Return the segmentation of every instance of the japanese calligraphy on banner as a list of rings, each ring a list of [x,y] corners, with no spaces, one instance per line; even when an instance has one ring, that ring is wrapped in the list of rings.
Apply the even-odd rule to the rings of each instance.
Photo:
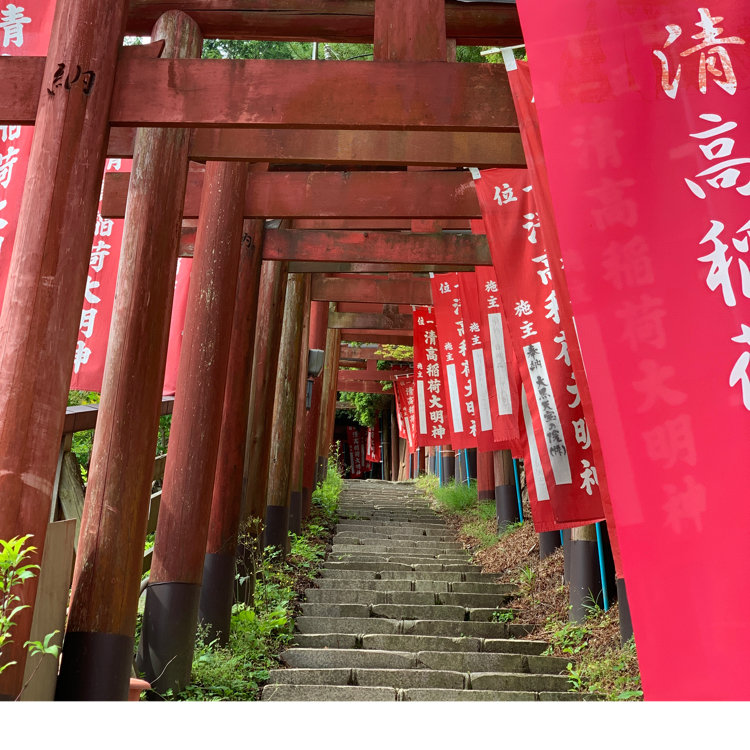
[[[489,392],[494,437],[502,449],[510,449],[517,458],[521,456],[520,430],[520,402],[519,397],[521,385],[519,370],[508,332],[507,322],[504,318],[500,296],[500,292],[494,267],[488,266],[477,266],[474,276],[482,329],[488,332],[482,338],[490,385]],[[482,234],[484,229],[482,222]]]
[[[413,313],[414,325],[414,378],[416,398],[416,447],[447,445],[451,444],[450,415],[447,389],[439,356],[440,346],[438,338],[436,319],[433,306],[421,306],[415,308]]]
[[[366,431],[360,428],[351,426],[347,426],[347,441],[349,449],[351,465],[351,477],[355,478],[363,476],[365,472],[369,470],[369,466],[366,459],[365,450]]]
[[[467,341],[467,336],[462,309],[458,273],[436,275],[431,279],[432,295],[440,345],[440,357],[448,387],[448,402],[450,406],[450,419],[451,445],[454,450],[477,447],[477,433],[479,426],[479,417]]]
[[[16,232],[33,134],[33,126],[0,125],[0,308],[4,295]],[[0,2],[0,56],[43,56],[47,53],[55,3],[48,0],[22,0],[18,3]]]
[[[493,427],[493,419],[500,420],[500,412],[506,409],[506,401],[510,403],[508,375],[500,369],[498,381],[494,376],[494,370],[491,352],[491,332],[481,314],[476,274],[472,272],[458,273],[460,295],[472,378],[477,404],[477,445],[480,451],[500,450],[509,447],[495,439]],[[498,406],[497,388],[500,384],[502,406]],[[490,349],[490,357],[485,356],[486,349]]]
[[[120,219],[104,219],[98,211],[76,347],[70,388],[87,391],[101,391],[116,287],[124,220]],[[133,160],[107,159],[104,173],[130,171]]]
[[[366,456],[366,460],[376,463],[380,463],[382,460],[381,449],[381,436],[379,423],[376,422],[375,426],[367,429]]]
[[[548,5],[543,15],[531,0],[517,2],[529,56],[552,201],[607,471],[646,699],[749,699],[750,689],[743,671],[750,603],[730,593],[744,586],[745,568],[737,563],[737,550],[745,549],[750,528],[747,488],[750,484],[750,302],[750,122],[746,114],[750,86],[750,4],[736,0],[720,0],[702,7],[680,0],[613,2],[606,0],[580,0]],[[678,627],[678,622],[701,620],[699,631]],[[697,662],[680,658],[688,650],[702,654]]]
[[[553,281],[527,170],[496,169],[482,172],[482,177],[475,182],[499,285],[504,313],[529,402],[529,408],[554,515],[561,528],[601,520],[603,516],[597,473],[589,433],[581,404],[576,377],[572,368],[569,347],[578,345],[571,315],[565,315]]]
[[[394,382],[394,390],[396,398],[397,411],[397,415],[399,423],[399,432],[400,436],[407,440],[408,450],[411,454],[416,448],[416,433],[414,382],[414,377],[410,375],[408,376],[397,376]]]

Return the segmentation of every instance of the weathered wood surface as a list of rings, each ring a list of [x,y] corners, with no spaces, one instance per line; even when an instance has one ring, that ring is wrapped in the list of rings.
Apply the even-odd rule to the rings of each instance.
[[[247,180],[246,166],[214,162],[207,166],[203,203],[190,289],[178,378],[176,399],[150,583],[179,582],[200,584],[202,575],[221,425],[221,409],[217,406],[223,403],[231,339],[227,334],[232,328],[242,232],[241,199]],[[227,200],[227,196],[237,196],[237,200]]]
[[[335,404],[337,396],[336,383],[339,364],[339,356],[341,340],[341,331],[327,327],[325,350],[325,357],[321,395],[321,413],[317,438],[317,469],[321,479],[325,474],[325,463],[329,455],[334,426]],[[336,303],[329,303],[328,310],[328,318],[336,312]]]
[[[74,577],[68,632],[132,637],[136,620],[141,578],[141,561],[152,484],[168,344],[171,306],[174,289],[181,207],[188,170],[187,154],[190,132],[183,129],[140,129],[136,138],[134,170],[121,247],[121,260],[99,410]],[[198,56],[202,46],[200,31],[192,19],[176,11],[159,19],[152,36],[165,42],[164,54],[168,56]],[[97,697],[110,700],[126,686],[129,675],[110,670],[111,692]],[[62,667],[78,677],[93,666],[76,667],[82,653],[68,653],[66,646]],[[80,681],[103,684],[102,676],[90,674]],[[115,578],[119,583],[116,594],[111,585]],[[81,693],[63,697],[81,699]],[[61,681],[67,691],[70,683]]]
[[[107,117],[114,84],[114,75],[127,9],[126,0],[58,0],[46,60],[31,62],[30,77],[23,72],[24,58],[2,57],[0,63],[10,62],[11,76],[0,75],[0,109],[20,95],[25,102],[21,119],[27,121],[30,109],[36,123],[0,322],[0,527],[4,538],[32,533],[40,557],[43,551],[66,404],[84,296],[108,133]],[[32,616],[32,607],[19,612],[11,644],[4,649],[4,659],[17,663],[0,673],[0,696],[15,697],[21,688]],[[95,83],[85,76],[76,85],[53,87],[59,61],[74,62],[84,71],[96,69]],[[38,579],[31,579],[23,587],[22,602],[33,606]]]
[[[424,273],[473,272],[475,265],[442,265],[419,263],[410,264],[398,263],[389,264],[381,263],[365,263],[306,261],[290,261],[289,266],[289,272],[327,273],[332,274],[350,274],[393,273],[397,272],[413,274]]]
[[[74,544],[77,526],[73,519],[49,524],[38,579],[38,586],[30,635],[31,641],[43,641],[48,634],[58,631],[49,643],[61,646],[65,627],[74,556]],[[21,695],[20,701],[54,701],[59,661],[52,656],[38,654],[27,659],[24,675],[24,685],[28,685]]]
[[[409,262],[436,265],[491,265],[491,258],[486,236],[482,235],[389,233],[383,232],[310,231],[279,229],[268,231],[264,248],[264,260],[310,261],[359,263],[370,262],[403,264],[407,258]]]
[[[338,381],[339,385],[346,384],[353,384],[363,382],[393,382],[397,375],[409,374],[410,370],[386,370],[373,372],[368,370],[339,370],[338,377]]]
[[[376,332],[351,329],[341,330],[341,340],[346,343],[355,341],[359,343],[371,344],[375,343],[382,344],[400,345],[413,346],[413,335],[398,334],[396,333],[391,334],[380,331]]]
[[[337,384],[337,391],[344,392],[355,392],[375,394],[386,393],[393,393],[392,389],[384,389],[379,382],[369,381],[343,381],[339,380]]]
[[[287,267],[285,263],[273,262],[263,262],[261,274],[251,387],[250,406],[248,414],[247,438],[243,479],[242,518],[265,519],[266,493],[274,397],[286,287]]]
[[[372,43],[374,35],[375,0],[131,0],[126,33],[133,35],[147,35],[157,17],[166,10],[178,8],[190,14],[200,26],[207,38],[310,41]],[[510,45],[523,43],[517,11],[514,4],[465,3],[447,1],[445,9],[446,35],[461,45]]]
[[[468,171],[445,171],[400,172],[376,171],[354,172],[272,172],[250,176],[244,209],[245,218],[313,218],[326,217],[346,219],[377,218],[450,218],[479,219],[481,214],[472,178]],[[104,218],[122,218],[125,214],[130,173],[112,173],[105,176],[101,212]],[[199,172],[190,172],[183,211],[184,219],[198,218],[204,175]]]
[[[312,285],[312,297],[316,300],[351,302],[369,301],[387,304],[422,305],[432,305],[432,297],[429,279],[397,280],[393,279],[360,277],[351,279],[337,278],[328,278],[315,274]]]
[[[462,167],[468,165],[480,168],[503,167],[524,167],[526,163],[520,134],[516,132],[497,133],[408,131],[263,129],[217,128],[203,127],[194,133],[190,154],[194,160],[229,160],[270,161],[274,163],[395,166],[418,165],[441,167]],[[125,158],[132,156],[134,128],[117,127],[111,130],[107,156]]]
[[[370,219],[295,219],[295,228],[302,230],[339,230],[362,231],[407,231],[411,229],[412,223],[410,219],[385,219],[374,218]],[[468,232],[471,228],[469,220],[461,219],[447,219],[442,222],[444,229],[459,230]]]
[[[93,429],[96,427],[99,413],[99,404],[84,405],[67,407],[65,418],[63,425],[63,434],[73,433]],[[160,410],[160,416],[168,415],[172,413],[174,402],[174,396],[163,396],[161,401]]]
[[[445,6],[445,0],[409,0],[408,4],[400,0],[376,0],[375,7],[373,60],[408,61],[445,61],[447,57],[447,48]]]
[[[243,233],[234,316],[231,334],[231,344],[223,410],[221,434],[216,469],[206,552],[210,554],[235,554],[241,517],[241,501],[253,361],[262,257],[263,225],[262,220],[246,221]]]

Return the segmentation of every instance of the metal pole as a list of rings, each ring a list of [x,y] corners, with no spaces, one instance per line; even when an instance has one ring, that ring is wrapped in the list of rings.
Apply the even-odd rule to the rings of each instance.
[[[596,527],[597,548],[598,552],[600,574],[601,578],[603,599],[603,606],[605,613],[609,608],[609,601],[604,562],[603,549],[603,545],[601,529],[601,523],[597,522]]]
[[[517,459],[513,459],[513,464],[516,490],[518,506],[519,516],[520,521],[522,524],[524,520],[522,504],[522,499],[520,485],[520,481],[518,467],[518,463]]]

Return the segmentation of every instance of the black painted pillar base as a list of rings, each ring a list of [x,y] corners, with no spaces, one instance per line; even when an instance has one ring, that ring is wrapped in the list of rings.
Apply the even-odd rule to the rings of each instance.
[[[207,637],[210,641],[217,639],[222,646],[228,644],[235,585],[235,558],[232,554],[220,553],[207,553],[205,557],[202,583],[200,596],[198,618],[199,622],[207,627]]]
[[[136,662],[137,669],[159,694],[172,689],[174,695],[182,691],[189,682],[193,656],[201,588],[198,584],[178,582],[152,583],[147,587],[142,629]]]
[[[301,531],[302,499],[302,493],[299,491],[292,491],[290,494],[289,519],[289,531],[298,535]]]
[[[563,536],[564,558],[564,568],[563,579],[566,584],[570,582],[570,565],[571,559],[570,555],[571,549],[571,529],[566,529],[562,531]]]
[[[60,672],[57,680],[55,701],[127,701],[129,684],[133,661],[134,638],[117,634],[85,632],[67,632],[64,639],[63,652]]]
[[[618,577],[616,584],[619,612],[619,620],[621,645],[624,645],[633,635],[633,629],[626,588],[626,583],[624,579]]]
[[[268,505],[266,511],[265,532],[263,546],[265,547],[272,546],[280,548],[285,555],[288,552],[289,508],[282,506],[278,506]]]
[[[539,533],[539,548],[540,560],[544,559],[554,553],[562,544],[559,531],[549,531]]]
[[[447,456],[445,455],[441,455],[442,469],[442,480],[444,484],[454,480],[456,475],[456,465],[455,454],[451,454]]]
[[[496,507],[497,527],[498,533],[503,533],[509,525],[518,521],[517,502],[514,485],[504,485],[496,485],[494,489],[494,495]]]
[[[468,449],[467,457],[468,457],[469,472],[469,479],[476,481],[477,479],[477,448]]]
[[[602,592],[598,560],[598,550],[596,541],[586,541],[572,539],[569,544],[570,548],[570,603],[569,622],[580,623],[584,621],[589,613],[588,609],[597,602],[601,607],[602,601],[601,594]]]

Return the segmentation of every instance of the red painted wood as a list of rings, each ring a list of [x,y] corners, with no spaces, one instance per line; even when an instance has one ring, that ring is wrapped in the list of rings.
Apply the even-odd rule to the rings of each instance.
[[[295,219],[295,228],[309,230],[339,230],[362,231],[383,231],[390,230],[407,231],[411,229],[411,221],[407,219],[382,219],[375,218],[371,219]],[[458,219],[448,219],[443,222],[445,229],[470,231],[470,221]]]
[[[413,319],[411,314],[405,315],[400,314],[335,312],[329,315],[328,324],[330,328],[375,330],[388,331],[413,331]]]
[[[262,129],[229,128],[201,128],[194,133],[191,149],[191,157],[198,160],[234,160],[271,161],[275,163],[390,166],[419,165],[446,167],[460,167],[471,165],[480,168],[526,166],[520,134],[515,132],[507,133],[404,131]],[[132,154],[133,128],[112,128],[107,156],[127,158]]]
[[[368,370],[339,370],[338,379],[338,384],[347,384],[363,382],[376,382],[385,381],[392,382],[397,375],[406,373],[410,371],[409,369],[398,370],[385,370],[372,372]]]
[[[341,340],[345,342],[351,342],[355,341],[359,343],[370,344],[384,344],[413,346],[413,335],[397,334],[388,333],[381,331],[347,329],[341,331]]]
[[[237,291],[231,337],[231,342],[220,438],[206,550],[207,554],[234,554],[241,518],[241,502],[251,384],[251,378],[259,293],[264,225],[262,220],[245,220],[237,280]]]
[[[337,391],[344,392],[353,392],[377,394],[384,393],[393,393],[392,389],[384,390],[380,383],[371,381],[353,381],[349,382],[339,380],[337,384]]]
[[[379,360],[397,362],[412,362],[411,356],[410,358],[386,356],[382,354],[378,354],[379,349],[375,346],[371,347],[366,347],[342,346],[340,350],[340,357],[341,361],[347,360],[350,367],[355,360]]]
[[[420,305],[432,305],[432,295],[429,279],[393,280],[380,278],[374,279],[363,276],[351,278],[326,278],[315,274],[312,285],[312,299],[321,300],[347,302],[371,301],[383,304]]]
[[[486,235],[457,235],[451,234],[425,235],[404,233],[332,231],[308,231],[279,229],[268,231],[264,248],[264,260],[285,260],[362,263],[402,263],[406,257],[411,263],[439,265],[491,265],[491,260]]]
[[[518,130],[517,120],[504,66],[488,64],[416,63],[375,62],[371,63],[280,60],[142,60],[128,59],[118,65],[115,94],[110,112],[111,125],[188,126],[237,125],[248,127],[321,128],[365,130],[398,129],[501,132]]]
[[[495,491],[494,464],[493,452],[487,452],[477,451],[477,489],[479,499],[494,499]]]
[[[329,455],[334,429],[335,405],[337,398],[336,382],[339,365],[339,353],[342,336],[339,330],[327,328],[325,352],[326,353],[321,394],[321,415],[317,443],[317,452],[320,471],[324,472],[325,463]],[[330,303],[328,316],[335,312],[335,303]]]
[[[338,312],[349,313],[374,313],[378,314],[386,312],[397,313],[411,317],[413,311],[411,304],[393,304],[377,302],[370,302],[362,301],[360,302],[339,302],[337,308]],[[383,282],[370,282],[373,286]]]
[[[178,231],[188,166],[189,133],[182,129],[141,129],[136,137],[135,164],[122,242],[120,270],[97,423],[76,560],[72,597],[67,628],[69,632],[104,633],[131,637],[134,632],[141,577],[143,544],[146,532],[159,421],[178,246]],[[176,10],[158,20],[151,37],[166,40],[165,55],[200,55],[203,40],[193,20]],[[112,580],[119,580],[117,591],[112,590]],[[111,681],[128,676],[109,675]],[[98,674],[88,678],[102,680]]]
[[[408,4],[401,0],[375,0],[374,45],[374,60],[409,61],[446,61],[447,47],[445,13],[445,0],[409,0]]]
[[[251,392],[243,480],[242,519],[253,518],[262,520],[265,516],[267,479],[273,406],[286,287],[287,268],[284,262],[262,262],[251,387]]]
[[[309,516],[311,508],[311,494],[315,487],[316,466],[318,461],[317,440],[321,415],[321,402],[323,382],[322,374],[314,378],[312,390],[311,406],[306,416],[305,425],[305,450],[303,470],[303,499],[302,514],[303,520]],[[328,302],[311,301],[309,337],[308,344],[309,349],[325,350],[328,316]]]
[[[5,539],[31,533],[38,553],[28,562],[39,563],[42,555],[67,398],[85,288],[107,140],[107,113],[113,89],[115,67],[127,10],[124,0],[102,3],[97,0],[58,0],[50,38],[50,53],[42,72],[45,84],[52,81],[60,60],[75,61],[85,70],[97,69],[95,86],[86,96],[81,85],[49,95],[40,77],[29,77],[24,84],[35,109],[36,123],[0,325],[0,536]],[[13,643],[3,649],[4,660],[18,662],[0,674],[0,696],[15,698],[20,690],[27,652],[23,645],[29,637],[38,577],[25,582],[21,599],[31,607],[20,612],[13,630]],[[14,92],[1,90],[0,102]],[[1,60],[13,64],[17,58],[6,57]]]
[[[233,39],[239,38],[372,43],[373,39],[375,0],[171,0],[131,0],[131,10],[128,22],[128,35],[146,35],[159,14],[166,9],[179,7],[189,13],[199,24],[207,37]],[[462,45],[506,45],[523,43],[516,5],[510,4],[447,2],[445,12],[447,35]]]
[[[216,162],[207,164],[204,196],[194,258],[176,392],[175,406],[150,578],[151,585],[163,582],[201,583],[221,426],[221,409],[216,405],[223,404],[230,345],[230,332],[233,318],[242,231],[241,200],[227,200],[227,196],[242,196],[247,180],[246,166]]]
[[[245,218],[315,218],[326,217],[350,219],[369,218],[453,218],[474,219],[482,217],[471,176],[467,171],[452,171],[415,172],[276,172],[254,175],[250,178],[251,188],[246,191]],[[103,217],[116,218],[124,217],[129,173],[112,173],[105,177],[101,212]],[[183,214],[184,218],[198,218],[203,175],[193,171],[189,178]]]

